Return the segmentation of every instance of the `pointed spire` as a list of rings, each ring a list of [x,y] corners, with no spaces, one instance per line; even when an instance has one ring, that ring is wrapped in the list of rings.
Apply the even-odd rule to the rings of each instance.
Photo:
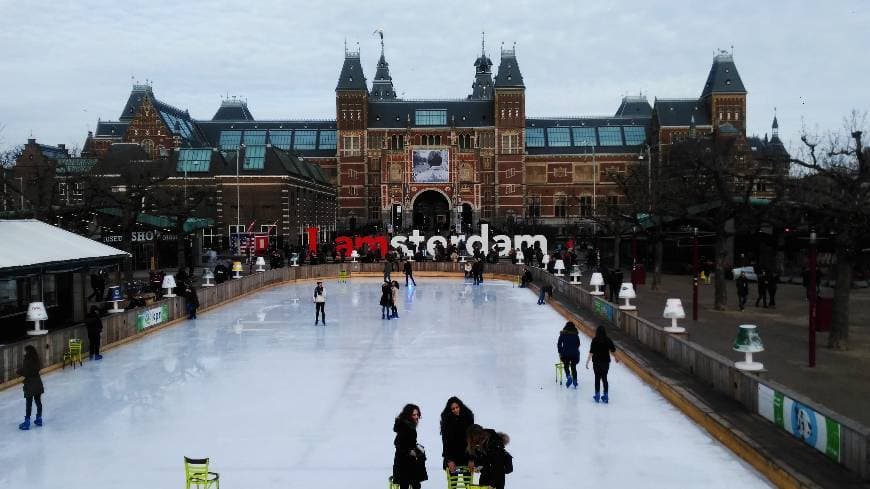
[[[468,99],[486,100],[493,98],[493,84],[491,67],[493,63],[490,58],[486,55],[485,48],[485,32],[481,32],[481,53],[474,63],[475,69],[475,79],[472,85],[472,94],[468,96]]]
[[[778,134],[779,130],[779,126],[777,117],[776,112],[776,108],[774,108],[774,116],[772,124],[772,135],[771,140],[778,140],[779,138]]]
[[[396,100],[396,95],[389,69],[389,65],[385,59],[384,48],[384,34],[383,29],[378,29],[372,34],[378,34],[380,38],[381,54],[378,62],[374,79],[371,91],[371,96],[376,99],[383,100]]]

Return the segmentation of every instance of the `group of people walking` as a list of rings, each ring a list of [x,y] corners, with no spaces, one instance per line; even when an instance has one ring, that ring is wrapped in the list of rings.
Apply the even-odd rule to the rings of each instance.
[[[449,398],[440,416],[440,430],[442,441],[442,466],[452,477],[460,474],[470,478],[473,471],[480,471],[479,485],[488,486],[494,489],[504,489],[507,474],[513,471],[512,457],[505,448],[509,441],[509,436],[491,429],[487,429],[475,423],[474,413],[456,396]],[[425,465],[426,457],[424,447],[418,443],[417,428],[421,418],[421,410],[417,404],[406,404],[395,420],[393,430],[396,434],[394,441],[395,451],[393,467],[392,482],[398,485],[400,489],[420,489],[422,481],[429,480]]]
[[[755,304],[758,308],[760,303],[765,308],[775,308],[776,304],[775,300],[779,278],[776,274],[772,274],[763,269],[757,277],[758,295]],[[745,308],[749,294],[749,281],[746,276],[745,272],[741,271],[735,282],[737,290],[738,300],[738,307],[742,312]]]
[[[586,362],[586,369],[589,369],[590,360],[593,366],[595,392],[593,399],[597,402],[609,403],[609,390],[608,375],[611,359],[611,354],[616,350],[613,342],[608,336],[604,326],[597,326],[595,337],[591,340]],[[580,334],[574,322],[568,321],[560,332],[557,342],[557,350],[564,369],[566,380],[565,384],[567,388],[578,388],[578,380],[577,365],[580,359]],[[615,356],[613,360],[618,361]]]

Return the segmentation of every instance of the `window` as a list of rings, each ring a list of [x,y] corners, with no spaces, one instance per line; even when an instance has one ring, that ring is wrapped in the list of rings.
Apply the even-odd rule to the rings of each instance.
[[[390,149],[397,150],[404,149],[404,135],[392,135],[390,139]]]
[[[224,151],[237,150],[241,143],[241,131],[222,131],[220,135],[220,139],[219,144],[220,148]]]
[[[210,162],[212,149],[192,149],[186,148],[180,150],[178,155],[176,171],[181,172],[208,172],[210,168]]]
[[[578,127],[572,128],[572,133],[574,146],[597,146],[597,140],[594,128]]]
[[[267,224],[261,224],[260,227],[260,233],[268,234],[272,234],[273,235],[277,234],[277,225]]]
[[[246,130],[244,133],[244,138],[243,138],[245,145],[265,145],[266,141],[266,130]]]
[[[241,224],[237,224],[239,225],[229,225],[228,227],[229,233],[231,236],[235,234],[242,234],[246,233],[246,229],[245,225]]]
[[[343,136],[342,148],[341,152],[343,156],[358,156],[361,154],[360,147],[360,135],[354,135],[352,136]]]
[[[593,209],[592,202],[592,197],[587,195],[588,196],[581,196],[579,199],[579,213],[581,217],[591,217]]]
[[[547,128],[547,132],[548,146],[553,147],[565,147],[570,146],[570,136],[568,128]]]
[[[415,110],[415,119],[416,125],[425,126],[447,126],[447,110]]]
[[[57,187],[57,191],[58,195],[61,200],[66,200],[67,194],[67,183],[63,182],[58,182]]]
[[[568,205],[567,196],[563,194],[557,194],[554,198],[554,213],[555,217],[563,217],[563,218],[568,216]]]
[[[202,245],[203,249],[209,249],[218,247],[218,240],[216,239],[215,230],[212,226],[207,228],[202,229]]]
[[[473,136],[470,134],[460,134],[458,137],[458,144],[460,149],[464,150],[473,149]]]
[[[521,153],[522,149],[520,146],[519,134],[513,133],[507,134],[501,134],[501,154],[517,154]]]
[[[270,130],[269,133],[270,143],[274,146],[284,150],[290,150],[292,143],[292,130]]]
[[[296,130],[295,132],[294,149],[301,150],[311,150],[315,149],[317,132],[316,130]]]
[[[525,145],[528,147],[544,147],[544,128],[527,128],[525,132]]]
[[[619,127],[599,127],[598,130],[600,145],[605,146],[619,146],[623,145],[621,131]]]
[[[539,195],[533,195],[529,197],[527,209],[528,211],[527,216],[533,218],[540,217],[541,211],[541,199]]]
[[[245,152],[245,158],[243,166],[244,169],[264,169],[265,152],[266,148],[265,145],[251,145],[246,147]]]
[[[81,202],[83,199],[84,187],[84,183],[78,182],[74,183],[72,193],[73,191],[73,202]]]
[[[324,150],[335,150],[336,146],[337,138],[335,130],[321,130],[319,133],[319,149]]]
[[[624,126],[623,129],[625,137],[625,145],[639,145],[644,143],[646,139],[646,136],[644,127],[632,126]]]

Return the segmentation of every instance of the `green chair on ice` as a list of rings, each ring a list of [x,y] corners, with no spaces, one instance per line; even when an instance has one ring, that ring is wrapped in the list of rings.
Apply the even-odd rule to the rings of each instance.
[[[190,489],[192,486],[198,489],[208,489],[212,487],[219,489],[219,474],[214,472],[209,472],[209,458],[197,459],[191,458],[184,456],[185,466],[185,471],[186,489]]]

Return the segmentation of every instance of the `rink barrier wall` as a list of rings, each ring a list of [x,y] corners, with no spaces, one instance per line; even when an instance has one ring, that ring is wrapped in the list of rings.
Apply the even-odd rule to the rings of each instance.
[[[590,292],[570,283],[567,277],[557,277],[539,268],[528,267],[532,272],[535,285],[549,284],[558,300],[590,313],[600,320],[620,330],[646,347],[658,353],[721,393],[739,402],[750,412],[759,414],[759,385],[764,386],[799,402],[840,425],[839,463],[856,473],[863,479],[870,480],[870,429],[858,422],[836,412],[772,380],[763,378],[764,373],[754,374],[739,370],[735,366],[735,361],[689,340],[685,335],[677,335],[665,332],[663,328],[637,315],[636,311],[620,311],[617,304],[607,302],[601,297],[592,296]],[[773,480],[780,479],[781,474],[770,473],[745,456],[744,457]],[[715,429],[707,428],[719,439]]]

